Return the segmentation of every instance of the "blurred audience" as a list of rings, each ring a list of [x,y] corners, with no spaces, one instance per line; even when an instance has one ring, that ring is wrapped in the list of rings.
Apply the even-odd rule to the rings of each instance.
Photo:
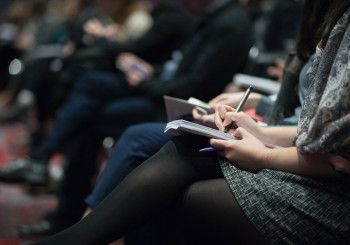
[[[65,155],[65,176],[59,196],[59,207],[36,224],[21,227],[19,231],[21,236],[36,236],[53,234],[77,221],[85,209],[84,199],[91,189],[92,180],[97,168],[96,162],[102,140],[106,136],[118,137],[131,124],[163,118],[162,95],[166,94],[184,98],[195,96],[207,101],[221,91],[236,72],[248,71],[253,74],[266,76],[265,68],[274,63],[268,70],[266,75],[281,80],[285,65],[284,57],[293,47],[301,12],[300,1],[288,0],[214,0],[212,6],[204,9],[205,3],[212,1],[182,0],[192,16],[185,13],[177,0],[17,0],[10,3],[2,3],[9,7],[2,15],[0,29],[0,121],[26,120],[34,116],[37,126],[33,129],[30,158],[21,159],[0,170],[1,181],[26,183],[30,185],[45,184],[48,179],[46,166],[53,153],[60,152]],[[284,97],[290,90],[297,91],[294,72],[288,73],[294,81],[286,85],[278,99],[282,103],[278,106],[265,96],[257,94],[251,97],[254,101],[249,105],[254,108],[262,108],[261,112],[274,124],[295,124],[300,111],[300,103],[296,93],[289,100]],[[159,133],[163,125],[142,127],[130,128],[126,134],[133,137],[143,130]],[[237,2],[244,6],[254,24],[254,39],[251,34],[251,28],[247,14],[230,11]],[[211,101],[236,100],[241,94],[232,95],[224,94]],[[168,137],[162,137],[145,156],[149,156],[167,141]],[[123,177],[136,163],[114,169]],[[260,55],[265,53],[274,58],[264,59],[263,70],[254,65],[260,62]],[[8,72],[12,62],[18,68],[16,72]],[[107,189],[99,196],[105,196],[114,184],[112,181]],[[94,208],[100,197],[89,203]],[[121,142],[129,141],[124,134]],[[227,13],[227,19],[219,19]]]
[[[56,220],[48,222],[52,225],[43,229],[41,224],[25,230],[22,234],[47,234],[51,232],[56,232],[79,218],[84,210],[84,198],[89,191],[91,183],[91,178],[95,171],[96,161],[101,139],[105,134],[116,136],[121,133],[124,128],[133,123],[148,120],[155,116],[154,108],[161,101],[164,94],[169,94],[184,98],[192,94],[197,95],[204,99],[211,97],[213,93],[221,90],[226,83],[230,81],[233,74],[243,68],[253,40],[249,18],[242,8],[234,1],[220,1],[211,8],[207,8],[211,1],[203,5],[200,1],[190,0],[185,2],[189,10],[197,16],[199,20],[195,33],[183,46],[181,51],[174,53],[172,59],[165,63],[162,69],[154,69],[154,74],[135,81],[124,75],[130,71],[125,70],[112,73],[100,72],[89,73],[82,77],[75,85],[71,94],[62,109],[62,113],[50,133],[37,150],[32,152],[31,158],[20,159],[10,168],[1,168],[1,180],[9,182],[24,182],[34,184],[39,184],[45,182],[47,178],[47,171],[46,166],[53,153],[57,151],[64,152],[68,160]],[[148,63],[135,56],[127,55],[136,61],[136,66]],[[176,23],[184,19],[168,18]],[[168,33],[168,26],[161,29]],[[120,59],[125,60],[125,54]],[[210,89],[203,91],[202,87]]]
[[[119,1],[99,0],[96,4],[96,10],[91,10],[87,8],[77,17],[78,21],[71,28],[72,37],[70,42],[64,46],[64,51],[69,50],[70,55],[65,58],[60,53],[59,57],[36,59],[28,63],[22,77],[25,83],[14,105],[8,110],[2,113],[3,118],[10,118],[14,115],[22,115],[24,110],[34,103],[39,124],[38,128],[33,135],[33,144],[37,144],[45,133],[47,122],[56,117],[56,111],[64,101],[73,83],[82,73],[93,69],[115,71],[114,59],[121,52],[131,52],[140,56],[156,67],[170,57],[173,50],[179,47],[192,31],[191,18],[181,10],[178,4],[166,1],[150,1],[146,5],[138,1]],[[149,10],[152,18],[152,24],[147,30],[143,21],[142,25],[144,30],[142,35],[136,38],[136,33],[132,34],[133,39],[121,42],[107,38],[98,38],[91,39],[89,34],[79,31],[91,20],[98,23],[109,22],[105,19],[113,19],[109,15],[115,16],[116,21],[122,22],[126,21],[126,17],[135,14],[133,25],[138,26],[139,16],[147,16],[145,9]],[[64,10],[69,11],[70,16],[76,16],[77,8],[65,6]],[[104,17],[95,13],[103,11]],[[128,28],[135,30],[129,22]],[[122,13],[122,17],[118,17],[118,12]],[[139,35],[142,28],[138,28]],[[97,21],[97,16],[102,22]]]

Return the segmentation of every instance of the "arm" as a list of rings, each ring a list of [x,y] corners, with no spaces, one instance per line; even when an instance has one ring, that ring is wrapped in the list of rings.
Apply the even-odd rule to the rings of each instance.
[[[230,140],[230,141],[211,139],[210,143],[215,148],[234,165],[238,168],[254,172],[264,169],[268,169],[315,177],[323,177],[327,178],[336,176],[336,172],[331,165],[331,162],[323,155],[307,155],[298,151],[296,147],[280,148],[273,148],[275,149],[268,148],[258,139],[246,130],[242,128],[235,129],[234,135],[240,140]]]
[[[235,92],[233,93],[223,93],[221,94],[209,101],[209,106],[214,107],[221,104],[222,105],[228,105],[232,107],[237,107],[244,94],[244,92]],[[256,107],[263,95],[260,94],[253,91],[247,99],[246,102],[243,107],[242,110],[246,110],[252,108],[256,108]]]
[[[226,83],[232,79],[232,75],[239,70],[242,66],[246,57],[247,48],[249,41],[244,44],[240,43],[242,36],[238,37],[237,33],[231,28],[222,27],[211,30],[210,34],[195,36],[200,40],[190,42],[183,50],[184,56],[178,68],[177,73],[174,78],[168,81],[164,82],[158,79],[147,80],[144,84],[144,88],[148,94],[156,97],[165,94],[176,97],[185,98],[192,96],[204,99],[208,99],[214,94],[218,94],[224,87]]]
[[[287,147],[292,146],[295,136],[296,138],[297,132],[297,127],[264,127],[266,128],[261,128],[261,138],[264,143],[272,144],[280,146]]]
[[[257,124],[251,117],[246,114],[242,112],[235,112],[235,109],[229,106],[220,105],[215,107],[215,124],[219,130],[224,130],[225,127],[233,123],[240,127],[241,127],[248,131],[262,142],[266,144],[270,144],[285,147],[293,146],[292,145],[295,137],[297,133],[297,127],[262,127]],[[229,132],[234,134],[234,129]]]
[[[180,11],[166,11],[154,16],[154,21],[152,27],[140,37],[135,40],[124,43],[120,43],[110,42],[104,45],[108,53],[115,55],[124,52],[128,52],[133,53],[150,62],[158,64],[163,63],[165,59],[171,56],[171,52],[179,47],[180,45],[190,33],[192,29],[191,19],[186,15]]]
[[[333,177],[336,175],[336,171],[333,168],[331,163],[325,156],[320,154],[308,155],[301,152],[295,147],[284,148],[272,149],[268,150],[261,158],[261,164],[263,168],[275,170],[292,173],[300,175],[304,175],[316,177]]]

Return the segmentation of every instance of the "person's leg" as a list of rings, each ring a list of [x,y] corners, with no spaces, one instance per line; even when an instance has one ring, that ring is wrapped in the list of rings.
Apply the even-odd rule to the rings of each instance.
[[[94,177],[97,169],[97,157],[99,152],[102,139],[98,134],[96,129],[92,125],[86,124],[79,134],[71,139],[69,143],[65,145],[63,152],[65,157],[64,172],[58,195],[58,205],[56,209],[51,211],[43,216],[42,219],[30,224],[22,225],[18,227],[17,232],[19,236],[24,238],[46,236],[54,234],[66,228],[79,221],[86,207],[84,199],[91,191]]]
[[[97,173],[98,167],[98,159],[102,138],[93,127],[87,127],[90,128],[78,136],[72,139],[72,143],[67,146],[64,152],[65,157],[64,176],[58,197],[58,206],[56,211],[58,219],[62,222],[65,227],[71,225],[79,220],[86,209],[86,205],[84,201],[85,197],[91,192],[93,184],[93,180]]]
[[[129,95],[132,93],[123,77],[117,75],[113,73],[98,73],[89,73],[84,77],[78,81],[69,98],[62,109],[61,115],[58,118],[54,127],[36,150],[33,150],[30,158],[22,158],[0,169],[0,180],[8,182],[27,182],[31,184],[42,184],[46,182],[47,178],[47,172],[46,165],[53,152],[61,150],[61,146],[65,145],[71,138],[76,136],[81,126],[86,125],[87,122],[92,125],[97,124],[98,115],[100,108],[112,99]]]
[[[178,211],[182,227],[185,227],[186,238],[192,242],[189,244],[216,244],[220,245],[241,244],[267,244],[264,239],[250,222],[244,214],[237,202],[224,178],[217,179],[199,181],[193,184],[188,188],[180,201]]]
[[[206,179],[221,176],[220,168],[217,162],[217,158],[215,154],[201,154],[197,151],[208,144],[208,140],[191,136],[182,137],[170,142],[165,146],[155,155],[142,164],[126,177],[96,209],[80,222],[68,229],[38,244],[105,244],[117,239],[148,221],[150,218],[160,214],[173,206],[186,188],[192,183],[200,179]]]
[[[130,96],[112,100],[108,103],[104,105],[100,112],[98,116],[99,134],[106,136],[112,136],[117,138],[124,132],[126,128],[132,125],[140,123],[154,121],[156,116],[157,108],[154,102],[149,98],[145,96],[139,95],[138,96],[134,95],[135,96]]]
[[[19,227],[19,233],[21,236],[48,235],[55,233],[78,221],[81,217],[86,206],[84,199],[89,193],[91,189],[92,180],[96,173],[95,169],[103,135],[101,129],[108,135],[117,136],[121,130],[123,130],[128,121],[135,122],[141,121],[142,115],[146,118],[152,114],[151,111],[152,105],[144,99],[132,97],[133,98],[123,98],[112,103],[103,110],[101,125],[95,125],[88,121],[68,143],[64,145],[64,153],[66,161],[63,181],[59,196],[59,203],[57,208],[54,212],[55,214],[36,223]],[[94,199],[95,206],[118,184],[112,184],[115,182],[119,183],[130,171],[149,157],[144,156],[143,160],[139,159],[133,167],[123,164],[119,167],[120,161],[119,153],[124,157],[128,147],[124,147],[121,151],[113,155],[119,159],[115,173],[112,176],[113,167],[107,171],[107,179],[98,192],[98,197]],[[150,156],[160,149],[163,143],[148,155]],[[133,139],[140,133],[139,129],[131,138]],[[123,144],[130,146],[130,138]],[[125,118],[121,122],[117,120],[118,116]],[[141,157],[138,153],[134,152],[135,157]],[[132,156],[127,154],[123,161]],[[128,151],[135,149],[135,143]],[[44,223],[51,224],[46,226],[40,225]],[[160,134],[163,134],[163,130],[159,129]],[[106,187],[108,191],[100,191],[105,189]],[[126,170],[122,171],[124,165]]]
[[[112,99],[123,97],[132,94],[128,86],[122,77],[112,73],[94,72],[96,73],[89,73],[82,77],[77,83],[67,101],[63,107],[62,111],[57,120],[54,127],[38,149],[32,154],[32,158],[47,160],[53,152],[59,150],[59,147],[65,143],[75,132],[82,125],[86,122],[98,121],[95,120],[102,106]]]
[[[165,127],[165,123],[147,123],[129,127],[122,135],[114,147],[104,170],[92,192],[86,199],[86,203],[93,209],[126,177],[130,172],[158,151],[170,138],[168,135],[163,132]]]

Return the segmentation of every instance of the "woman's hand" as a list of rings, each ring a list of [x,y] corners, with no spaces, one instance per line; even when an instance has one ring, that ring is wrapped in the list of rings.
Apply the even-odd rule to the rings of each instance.
[[[257,138],[261,141],[265,142],[264,137],[263,128],[256,123],[251,117],[246,114],[242,112],[235,112],[235,109],[229,106],[221,105],[215,107],[215,123],[218,129],[224,131],[225,127],[233,123],[238,127],[241,127],[248,131]],[[233,133],[234,129],[233,129],[229,131],[229,133]]]
[[[214,98],[210,101],[209,102],[209,106],[214,107],[220,105],[227,105],[233,107],[237,107],[240,102],[245,92],[236,92],[234,93],[223,93]],[[244,110],[252,108],[255,108],[258,102],[261,98],[261,95],[257,93],[251,93],[242,109]]]
[[[253,172],[257,172],[264,168],[263,161],[266,157],[271,149],[267,148],[260,140],[253,136],[253,135],[243,128],[240,127],[235,130],[233,134],[238,140],[225,140],[211,139],[210,144],[216,149],[235,166],[240,169],[249,171]]]
[[[205,125],[212,128],[216,128],[215,121],[215,113],[208,114],[204,114],[200,112],[200,111],[195,108],[192,111],[192,115],[196,122],[201,123],[199,124]]]

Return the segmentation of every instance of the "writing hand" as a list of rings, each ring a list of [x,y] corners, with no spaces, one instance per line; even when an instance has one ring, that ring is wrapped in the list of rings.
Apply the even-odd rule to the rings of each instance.
[[[222,105],[220,105],[215,107],[215,123],[218,129],[224,131],[225,127],[233,123],[239,127],[241,127],[245,129],[259,139],[262,140],[264,139],[263,131],[262,127],[257,124],[251,117],[243,112],[235,112],[235,110],[233,107]],[[231,129],[228,133],[233,133],[235,129]]]
[[[239,140],[225,140],[211,139],[210,142],[211,146],[215,148],[222,156],[226,158],[239,169],[255,172],[259,171],[264,168],[263,161],[262,161],[271,149],[267,148],[260,140],[243,128],[239,127],[232,134]]]

